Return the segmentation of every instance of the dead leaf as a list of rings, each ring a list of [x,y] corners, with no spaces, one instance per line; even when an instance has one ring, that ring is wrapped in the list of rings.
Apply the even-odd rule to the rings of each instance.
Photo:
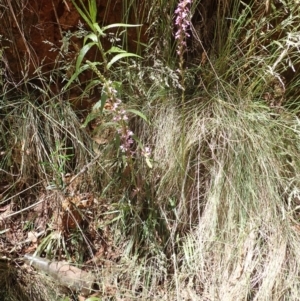
[[[30,231],[29,233],[28,231],[28,240],[32,241],[30,242],[36,243],[37,241],[37,232]]]
[[[24,250],[24,253],[34,253],[37,248],[37,247],[38,246],[36,242],[35,244],[30,246]]]

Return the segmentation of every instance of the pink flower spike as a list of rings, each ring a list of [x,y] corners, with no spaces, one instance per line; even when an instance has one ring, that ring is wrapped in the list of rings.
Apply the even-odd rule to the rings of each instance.
[[[190,34],[188,32],[190,25],[190,14],[191,16],[190,8],[190,4],[192,4],[192,0],[181,0],[178,4],[177,8],[176,8],[174,13],[175,15],[175,24],[177,28],[177,30],[175,34],[175,40],[179,41],[178,42],[177,45],[177,54],[182,57],[184,52],[186,51],[186,43],[185,41],[187,37],[190,37]]]

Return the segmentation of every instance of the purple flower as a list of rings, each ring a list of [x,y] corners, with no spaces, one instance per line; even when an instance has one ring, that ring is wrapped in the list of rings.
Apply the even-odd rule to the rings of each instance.
[[[120,140],[120,149],[122,153],[129,157],[133,155],[132,146],[134,142],[132,137],[134,134],[130,129],[129,131],[128,119],[129,119],[127,115],[129,113],[123,108],[121,99],[117,98],[116,93],[117,95],[117,92],[114,88],[111,81],[107,81],[107,93],[110,94],[110,99],[109,103],[111,103],[111,111],[113,115],[112,119],[117,123],[116,128],[117,126],[117,132],[119,136]]]
[[[132,145],[134,141],[133,141],[132,137],[134,134],[133,132],[126,127],[124,131],[124,128],[120,129],[118,129],[118,132],[120,136],[121,143],[120,148],[123,153],[130,151]]]
[[[145,158],[149,158],[151,154],[151,150],[150,147],[146,147],[142,150],[142,154]]]
[[[186,47],[186,43],[185,41],[187,37],[190,37],[188,30],[190,26],[190,5],[192,2],[192,0],[184,0],[180,1],[175,11],[175,17],[176,15],[175,23],[177,30],[175,34],[175,39],[178,41],[177,52],[178,55],[183,55],[184,52]]]
[[[113,117],[113,121],[116,121],[117,122],[121,120],[121,117],[118,115],[117,115]]]
[[[127,150],[124,145],[120,145],[120,149],[124,154]]]

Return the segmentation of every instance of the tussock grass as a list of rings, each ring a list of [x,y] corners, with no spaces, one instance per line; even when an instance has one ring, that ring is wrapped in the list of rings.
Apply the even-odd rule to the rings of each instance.
[[[299,84],[297,76],[288,84],[282,76],[286,66],[283,59],[286,54],[281,45],[289,45],[290,37],[280,33],[282,38],[273,43],[269,38],[278,34],[275,27],[265,35],[261,35],[261,29],[282,17],[282,11],[269,15],[257,28],[249,28],[250,37],[255,44],[244,44],[243,36],[250,13],[261,13],[261,8],[256,2],[254,7],[247,6],[244,11],[245,15],[239,13],[226,37],[222,36],[223,43],[218,44],[218,54],[199,70],[200,78],[199,90],[186,103],[185,112],[178,104],[174,93],[166,101],[165,93],[162,97],[162,102],[152,106],[152,110],[146,105],[141,110],[151,116],[152,128],[145,130],[144,143],[153,145],[154,169],[151,174],[160,180],[148,180],[155,184],[155,197],[161,218],[169,230],[169,250],[171,254],[169,268],[173,265],[174,280],[170,282],[177,299],[208,300],[297,300],[298,293],[299,239],[298,220],[296,214],[299,179],[299,136],[298,107],[295,100],[292,107],[285,91],[294,88]],[[296,63],[296,47],[288,48],[291,65]],[[180,146],[184,134],[184,149]]]
[[[289,289],[290,285],[294,286],[297,282],[297,270],[291,278],[288,261],[292,261],[294,266],[298,266],[296,237],[299,236],[292,217],[292,212],[286,205],[287,194],[291,192],[291,186],[296,185],[297,180],[298,168],[294,166],[294,176],[288,169],[286,160],[297,161],[298,150],[286,157],[286,138],[298,139],[298,131],[291,130],[295,125],[295,121],[289,124],[284,120],[276,120],[260,111],[250,114],[237,114],[231,110],[220,110],[221,104],[217,103],[219,114],[205,124],[212,123],[211,136],[206,139],[214,160],[209,171],[209,181],[206,187],[205,206],[199,224],[194,231],[194,251],[193,255],[184,251],[184,260],[188,268],[196,269],[190,261],[197,263],[198,268],[196,273],[204,296],[217,300],[245,299],[256,300],[272,300],[280,299],[281,292]],[[191,241],[187,240],[184,250],[190,248]],[[296,295],[291,299],[296,301]],[[289,280],[285,282],[287,275]]]
[[[89,158],[92,158],[92,152],[91,141],[87,134],[81,129],[81,125],[70,105],[56,99],[45,100],[42,104],[36,103],[33,94],[31,100],[29,95],[23,98],[14,100],[11,99],[3,100],[1,129],[2,135],[2,144],[7,146],[3,155],[2,166],[3,170],[9,171],[16,176],[19,182],[29,186],[38,182],[43,183],[40,187],[45,187],[50,185],[54,185],[58,188],[63,186],[62,177],[67,173],[79,171],[89,162]]]
[[[182,110],[171,101],[157,106],[153,118],[152,131],[147,142],[155,145],[153,175],[161,177],[155,189],[161,216],[169,230],[169,244],[173,255],[176,259],[173,271],[175,279],[171,282],[179,300],[188,297],[194,300],[280,300],[284,298],[291,300],[297,300],[299,232],[298,227],[299,222],[295,215],[299,177],[299,163],[298,159],[299,147],[299,123],[294,113],[286,110],[277,116],[268,107],[259,102],[236,99],[221,98],[217,95],[213,98],[198,98],[189,103],[189,110],[184,116],[186,131],[184,153],[186,162],[182,164],[181,131]],[[176,205],[171,207],[170,200]],[[170,257],[169,268],[173,261]]]

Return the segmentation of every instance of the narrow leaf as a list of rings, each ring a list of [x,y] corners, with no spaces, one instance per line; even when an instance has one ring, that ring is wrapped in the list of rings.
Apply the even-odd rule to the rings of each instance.
[[[87,40],[89,39],[96,43],[98,42],[98,38],[96,34],[95,33],[92,33],[88,34],[88,35],[84,37],[84,42],[83,44],[85,45]]]
[[[109,53],[125,53],[126,51],[118,47],[114,46],[112,46],[106,53],[106,54]]]
[[[88,91],[93,88],[102,84],[102,82],[98,79],[93,79],[95,80],[91,80],[90,84],[89,82],[88,84],[85,88],[84,91],[85,93],[89,93]]]
[[[148,124],[149,122],[147,118],[144,114],[137,110],[133,109],[126,109],[126,111],[130,112],[140,117],[146,121]]]
[[[98,43],[92,42],[91,42],[87,44],[83,47],[82,48],[79,53],[76,63],[76,73],[79,68],[81,64],[83,59],[88,51],[89,51],[91,47],[97,44]]]
[[[88,69],[90,67],[86,64],[82,66],[72,75],[72,76],[69,80],[65,87],[64,86],[63,91],[66,91],[67,89],[71,84],[74,80],[78,78],[79,74]]]
[[[78,6],[74,0],[72,0],[72,2],[76,9],[79,13],[81,16],[89,26],[92,30],[93,26],[93,25],[86,13],[84,13],[84,11]],[[82,1],[81,2],[82,4]]]
[[[146,163],[151,170],[153,166],[152,165],[151,160],[150,162],[149,158],[146,158]]]
[[[112,58],[110,62],[107,65],[107,69],[111,69],[110,68],[114,63],[123,58],[128,57],[135,57],[142,58],[141,56],[131,53],[125,52],[127,53],[122,53],[118,54]]]
[[[97,31],[100,36],[106,36],[106,34],[104,32],[97,23],[94,23],[93,25],[93,29]]]
[[[97,10],[97,4],[95,0],[91,0],[90,2],[89,0],[89,9],[90,17],[92,21],[92,22],[96,22]]]
[[[98,114],[96,114],[92,112],[90,113],[89,113],[84,122],[81,126],[81,128],[85,128],[88,124],[89,122],[93,120],[97,117],[98,117]]]
[[[111,28],[120,27],[127,27],[125,28],[132,27],[137,27],[142,26],[142,24],[138,24],[134,25],[132,24],[118,23],[114,23],[116,24],[111,24],[107,26],[103,27],[103,31],[104,31]]]

